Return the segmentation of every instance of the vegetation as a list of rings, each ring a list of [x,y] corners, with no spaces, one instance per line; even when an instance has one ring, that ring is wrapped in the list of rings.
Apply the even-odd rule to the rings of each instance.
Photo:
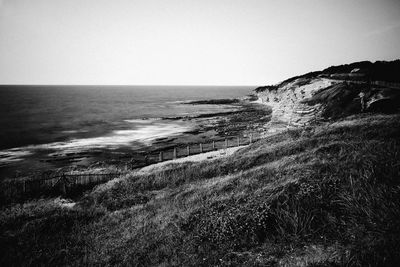
[[[366,78],[376,81],[400,82],[400,79],[398,73],[400,73],[400,60],[396,60],[392,61],[377,61],[373,63],[368,61],[357,62],[353,63],[336,66],[332,66],[322,71],[323,74],[348,73],[355,69],[359,69],[361,72],[366,74]]]
[[[315,93],[311,98],[305,99],[301,102],[311,105],[314,105],[318,103],[322,104],[324,107],[322,114],[323,117],[328,118],[335,119],[362,112],[362,108],[360,98],[360,93],[364,93],[364,101],[369,103],[365,109],[371,112],[396,113],[400,108],[400,94],[398,89],[387,88],[383,87],[370,87],[362,84],[358,84],[343,82],[322,89]]]
[[[277,85],[269,85],[265,86],[262,86],[255,89],[255,92],[258,93],[265,91],[275,91],[279,88],[278,87]]]
[[[297,82],[292,86],[301,86],[306,84],[318,77],[331,77],[332,74],[334,78],[346,80],[358,80],[366,82],[370,80],[375,81],[394,82],[396,83],[400,82],[399,74],[400,72],[400,60],[396,60],[392,61],[377,61],[373,63],[369,61],[353,62],[355,63],[332,66],[320,71],[316,71],[297,76],[292,77],[283,81],[277,85],[262,86],[255,89],[256,93],[267,91],[272,91],[284,86],[297,80]],[[354,70],[358,70],[356,75],[351,72]]]
[[[323,104],[325,107],[323,111],[322,116],[326,118],[333,118],[335,119],[350,115],[351,114],[359,113],[361,110],[361,105],[359,97],[359,93],[363,90],[365,90],[365,85],[346,83],[339,83],[322,89],[313,95],[311,98],[303,100],[302,102],[312,105],[319,103]]]
[[[72,208],[59,205],[51,198],[3,207],[0,214],[0,265],[80,265],[84,264],[150,266],[211,266],[283,266],[287,265],[306,266],[393,266],[400,261],[400,135],[400,115],[378,115],[365,114],[348,117],[332,123],[286,131],[263,139],[229,157],[207,162],[172,164],[148,173],[134,173],[97,187]]]

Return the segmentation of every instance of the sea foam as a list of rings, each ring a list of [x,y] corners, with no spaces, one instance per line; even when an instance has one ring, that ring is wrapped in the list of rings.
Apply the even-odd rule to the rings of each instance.
[[[11,148],[13,149],[8,149],[0,151],[0,165],[7,164],[20,161],[25,157],[32,154],[28,149],[24,148]]]
[[[106,148],[113,149],[129,145],[134,142],[138,142],[147,145],[151,145],[152,141],[161,138],[178,135],[191,130],[191,127],[184,125],[165,123],[157,123],[139,127],[138,129],[120,130],[115,130],[111,133],[105,136],[75,139],[63,142],[56,142],[45,144],[28,146],[0,151],[0,163],[7,164],[21,160],[25,157],[34,153],[35,151],[52,150],[52,153],[48,154],[48,156],[54,156],[67,153],[74,153],[96,149]]]
[[[144,126],[137,129],[129,130],[115,130],[110,135],[99,137],[76,139],[71,140],[67,142],[58,142],[38,146],[41,148],[61,150],[85,150],[91,148],[115,148],[128,145],[133,142],[139,142],[150,145],[152,141],[156,139],[180,134],[191,129],[191,127],[174,124],[159,123],[157,124]]]

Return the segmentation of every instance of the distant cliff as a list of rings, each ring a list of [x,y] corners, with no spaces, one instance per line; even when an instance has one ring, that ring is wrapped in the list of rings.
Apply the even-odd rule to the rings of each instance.
[[[368,62],[360,62],[344,65],[330,67],[322,71],[311,72],[300,76],[293,77],[284,81],[277,85],[272,85],[255,88],[255,91],[258,97],[258,102],[271,106],[273,109],[272,119],[270,123],[274,125],[273,129],[284,127],[290,127],[310,124],[316,121],[342,117],[363,112],[376,112],[391,113],[398,112],[400,108],[400,60],[388,62],[379,61],[374,63]]]

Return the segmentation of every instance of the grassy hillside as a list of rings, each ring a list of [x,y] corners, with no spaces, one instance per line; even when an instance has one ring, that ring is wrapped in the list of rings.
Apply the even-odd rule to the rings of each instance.
[[[332,66],[322,71],[322,74],[326,74],[349,73],[355,69],[359,69],[359,72],[365,74],[364,79],[368,79],[381,81],[396,82],[400,81],[399,75],[400,71],[400,60],[395,60],[393,61],[379,61],[373,62],[366,61],[358,62],[336,66]]]
[[[279,88],[298,80],[300,81],[296,85],[300,86],[309,83],[310,81],[319,77],[326,77],[339,78],[345,80],[371,81],[400,82],[399,74],[400,72],[400,59],[392,61],[378,61],[374,62],[366,61],[356,62],[348,64],[333,66],[327,68],[321,71],[316,71],[297,76],[292,77],[283,81],[276,85],[272,85],[262,86],[255,89],[257,93],[269,90],[276,90]],[[356,69],[356,74],[352,74]]]
[[[393,266],[400,261],[400,126],[400,116],[364,114],[345,118],[333,123],[287,131],[261,140],[229,157],[209,162],[176,164],[141,175],[132,174],[96,188],[73,208],[62,207],[50,199],[10,206],[1,210],[0,265],[43,264],[55,265],[110,264],[141,266],[207,266],[211,265],[226,266],[283,266],[287,265],[308,266],[356,265],[365,266]]]

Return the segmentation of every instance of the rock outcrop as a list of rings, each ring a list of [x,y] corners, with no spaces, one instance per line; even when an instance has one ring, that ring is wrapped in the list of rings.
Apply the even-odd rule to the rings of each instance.
[[[384,63],[381,62],[371,63],[362,62],[328,68],[322,71],[314,72],[288,79],[277,85],[260,87],[255,90],[258,97],[258,102],[271,106],[273,110],[272,117],[267,128],[271,131],[278,131],[285,128],[303,126],[326,119],[344,117],[353,114],[365,112],[376,112],[391,113],[400,111],[400,83],[396,83],[392,78],[390,81],[381,81],[371,80],[372,77],[379,77],[375,74],[382,69],[381,65],[394,77],[393,73],[398,69],[399,61]],[[380,77],[385,77],[385,73],[379,73]]]
[[[320,118],[322,110],[322,105],[319,103],[308,104],[303,102],[307,99],[310,99],[316,92],[339,82],[324,78],[320,78],[309,80],[303,78],[299,78],[291,82],[283,84],[275,89],[267,90],[258,93],[258,102],[271,106],[273,110],[272,117],[270,123],[281,128],[293,126],[305,125]]]

